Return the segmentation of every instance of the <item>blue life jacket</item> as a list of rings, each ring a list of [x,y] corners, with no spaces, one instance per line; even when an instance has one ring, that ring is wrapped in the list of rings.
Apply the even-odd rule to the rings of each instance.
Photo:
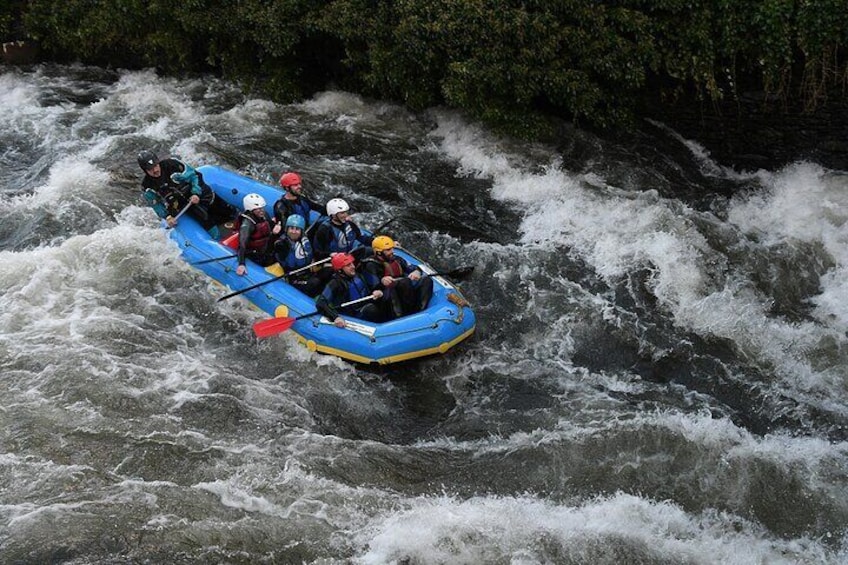
[[[308,226],[309,222],[311,208],[307,202],[303,199],[299,198],[296,202],[292,208],[293,214],[297,214],[303,217]]]
[[[329,217],[320,219],[320,223],[329,225],[332,230],[332,237],[330,243],[330,253],[341,252],[349,253],[363,245],[357,238],[356,232],[350,222],[345,222],[342,226],[338,226],[331,221]]]
[[[356,274],[347,282],[348,301],[351,301],[366,297],[372,294],[366,282],[361,275]]]
[[[283,260],[281,266],[288,272],[307,266],[312,262],[313,254],[312,247],[310,242],[307,238],[302,238],[296,242],[288,241],[288,245],[289,251],[287,255]]]

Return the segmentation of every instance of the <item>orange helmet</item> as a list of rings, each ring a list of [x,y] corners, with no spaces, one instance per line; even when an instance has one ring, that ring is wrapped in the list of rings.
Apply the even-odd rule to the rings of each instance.
[[[338,253],[332,257],[331,262],[332,267],[335,271],[339,271],[344,267],[348,265],[353,264],[355,260],[353,256],[347,253]]]
[[[279,182],[282,187],[287,188],[291,186],[298,185],[302,183],[300,175],[296,173],[292,172],[288,172],[283,174],[280,178]]]

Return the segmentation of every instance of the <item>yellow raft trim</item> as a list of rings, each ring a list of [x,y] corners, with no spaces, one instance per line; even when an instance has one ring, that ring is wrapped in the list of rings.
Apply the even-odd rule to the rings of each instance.
[[[299,342],[305,345],[309,350],[332,355],[348,360],[364,364],[377,363],[385,365],[431,355],[444,353],[474,333],[476,325],[449,342],[445,342],[436,347],[420,350],[398,355],[390,356],[379,359],[373,359],[357,355],[344,350],[316,344],[313,340],[307,340],[301,335],[294,332]]]

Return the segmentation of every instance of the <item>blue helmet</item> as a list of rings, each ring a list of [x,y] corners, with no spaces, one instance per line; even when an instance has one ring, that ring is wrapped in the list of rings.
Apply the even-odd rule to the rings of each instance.
[[[302,230],[305,228],[305,220],[301,215],[297,214],[291,214],[287,219],[285,224],[286,228],[291,227],[296,227]]]

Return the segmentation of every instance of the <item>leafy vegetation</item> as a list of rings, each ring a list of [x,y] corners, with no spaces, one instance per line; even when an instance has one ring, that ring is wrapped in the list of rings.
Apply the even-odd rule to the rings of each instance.
[[[77,60],[97,65],[131,67],[155,66],[171,73],[213,69],[282,102],[298,99],[331,84],[369,95],[401,101],[416,110],[441,103],[462,109],[491,125],[517,135],[537,138],[551,131],[552,118],[566,118],[602,127],[628,123],[640,99],[649,96],[694,96],[714,101],[736,96],[743,89],[763,90],[767,99],[803,104],[810,110],[829,96],[844,96],[848,82],[848,13],[842,0],[763,0],[755,3],[730,0],[384,0],[190,0],[177,4],[153,0],[8,0],[0,5],[0,32],[9,39],[17,28],[41,43],[42,49],[54,60]]]

